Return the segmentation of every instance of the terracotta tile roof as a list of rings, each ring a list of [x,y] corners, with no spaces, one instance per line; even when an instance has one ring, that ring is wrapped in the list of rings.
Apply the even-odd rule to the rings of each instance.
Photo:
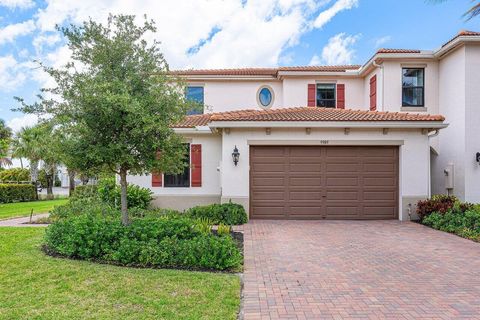
[[[243,76],[276,76],[279,71],[303,71],[326,72],[344,72],[347,70],[355,70],[360,68],[360,65],[340,65],[336,66],[334,65],[332,66],[294,66],[288,67],[266,68],[243,68],[221,69],[202,69],[180,70],[176,70],[172,71],[172,74],[181,75],[220,75]]]
[[[443,47],[445,46],[459,37],[464,36],[480,36],[480,32],[471,31],[467,30],[460,30],[455,36],[441,46]]]
[[[305,107],[295,107],[293,108],[285,108],[265,110],[255,110],[251,109],[225,112],[191,116],[187,116],[184,121],[174,127],[184,128],[207,125],[211,121],[307,121],[444,121],[444,117],[440,115],[419,114],[415,113],[385,112],[357,110],[342,109]]]
[[[421,51],[421,50],[403,49],[384,48],[383,48],[382,48],[378,50],[377,49],[377,53],[420,53]]]

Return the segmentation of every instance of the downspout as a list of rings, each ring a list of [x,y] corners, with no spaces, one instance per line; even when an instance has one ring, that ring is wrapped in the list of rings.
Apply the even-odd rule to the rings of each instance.
[[[383,63],[381,64],[376,63],[376,62],[374,59],[372,62],[373,66],[374,66],[381,69],[382,87],[381,93],[382,95],[381,103],[382,111],[384,111],[384,68]]]

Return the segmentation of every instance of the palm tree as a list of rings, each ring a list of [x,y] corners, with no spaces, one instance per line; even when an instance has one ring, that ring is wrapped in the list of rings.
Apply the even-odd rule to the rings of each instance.
[[[479,15],[480,15],[480,1],[476,0],[472,0],[471,2],[474,3],[475,1],[475,4],[468,10],[462,15],[467,18],[465,19],[468,20],[469,20]],[[440,2],[444,2],[448,0],[428,0],[431,2],[439,3]]]
[[[35,127],[23,127],[15,136],[12,145],[12,153],[13,157],[18,158],[25,158],[29,160],[30,164],[30,172],[31,180],[34,184],[38,179],[38,166],[41,159],[42,141],[42,136],[40,131]]]
[[[0,168],[13,165],[11,159],[7,157],[7,155],[10,143],[12,132],[11,134],[11,129],[5,125],[5,121],[1,119],[0,120]]]

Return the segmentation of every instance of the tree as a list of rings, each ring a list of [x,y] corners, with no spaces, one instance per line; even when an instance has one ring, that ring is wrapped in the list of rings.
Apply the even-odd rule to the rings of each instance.
[[[41,159],[41,152],[40,147],[43,142],[39,130],[34,127],[24,127],[16,134],[13,140],[12,145],[12,156],[16,158],[25,158],[29,160],[30,166],[30,175],[32,183],[36,183],[38,179],[38,170],[39,162]]]
[[[10,128],[6,126],[4,120],[0,118],[0,168],[12,165],[12,163],[9,157],[8,158],[8,153],[11,140],[11,137],[12,133]]]
[[[128,224],[126,191],[127,187],[127,174],[145,174],[155,170],[166,172],[179,173],[184,169],[185,150],[182,138],[173,131],[171,125],[180,121],[186,113],[188,104],[184,97],[184,83],[169,73],[168,65],[159,49],[159,43],[154,41],[149,44],[145,39],[146,33],[157,32],[153,21],[144,20],[143,26],[136,26],[134,16],[126,15],[110,16],[106,25],[90,20],[85,22],[80,26],[73,26],[59,29],[66,38],[71,54],[72,62],[61,68],[53,68],[42,65],[43,69],[56,80],[57,88],[43,89],[36,104],[28,105],[20,98],[16,98],[21,104],[20,110],[32,113],[49,114],[64,135],[74,137],[69,155],[86,168],[106,168],[120,176],[122,223]]]
[[[468,20],[469,20],[479,15],[480,15],[480,1],[471,0],[473,1],[471,2],[477,2],[467,10],[463,15]],[[448,0],[431,0],[429,1],[438,2],[444,2]]]

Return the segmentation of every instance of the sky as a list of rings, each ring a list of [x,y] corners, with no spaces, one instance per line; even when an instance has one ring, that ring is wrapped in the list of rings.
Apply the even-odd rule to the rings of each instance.
[[[32,103],[41,88],[54,86],[52,80],[38,68],[37,61],[59,68],[68,61],[70,55],[64,39],[55,29],[55,25],[79,24],[89,18],[103,23],[109,14],[135,14],[140,21],[144,14],[155,21],[158,31],[149,38],[161,41],[161,48],[172,69],[193,68],[214,68],[338,64],[364,64],[378,48],[436,49],[462,29],[480,31],[480,17],[467,21],[461,16],[472,4],[471,0],[449,0],[445,1],[423,0],[192,0],[51,0],[45,1],[23,0],[0,0],[0,115],[15,131],[35,123],[36,116],[10,111],[18,105],[13,97],[21,97]]]

